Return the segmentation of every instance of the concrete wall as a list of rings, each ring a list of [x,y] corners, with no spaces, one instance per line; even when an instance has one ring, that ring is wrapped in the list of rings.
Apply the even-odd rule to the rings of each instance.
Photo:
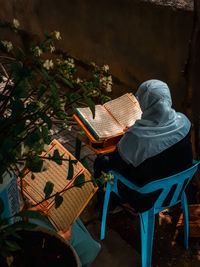
[[[94,61],[100,64],[106,63],[110,65],[111,73],[121,81],[121,85],[115,88],[114,94],[118,95],[127,90],[136,89],[139,84],[145,80],[153,78],[160,79],[167,82],[170,86],[175,107],[180,111],[185,91],[185,83],[182,72],[188,52],[188,42],[191,36],[192,22],[192,11],[156,5],[146,1],[132,0],[103,0],[99,1],[89,0],[25,0],[8,0],[10,1],[0,0],[1,7],[0,12],[0,19],[5,19],[12,20],[14,17],[18,19],[25,30],[40,35],[46,31],[59,30],[62,35],[62,41],[61,45],[64,50],[74,57],[87,62]]]

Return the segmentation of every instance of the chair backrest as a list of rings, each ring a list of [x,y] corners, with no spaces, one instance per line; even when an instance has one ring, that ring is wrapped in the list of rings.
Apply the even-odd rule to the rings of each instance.
[[[162,190],[160,194],[155,202],[154,207],[159,213],[159,210],[163,210],[163,209],[174,205],[180,202],[182,197],[182,195],[197,169],[200,162],[194,161],[193,160],[194,165],[191,167],[177,174],[161,179],[151,182],[142,187],[138,187],[136,186],[128,180],[124,178],[124,177],[113,171],[110,172],[115,175],[116,181],[114,191],[118,192],[116,186],[117,188],[117,181],[118,179],[127,186],[131,189],[136,191],[142,194],[147,194],[158,190]]]

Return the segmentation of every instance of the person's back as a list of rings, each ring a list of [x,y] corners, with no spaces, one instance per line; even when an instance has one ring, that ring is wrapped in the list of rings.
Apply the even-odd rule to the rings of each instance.
[[[116,150],[109,155],[109,163],[104,171],[111,169],[116,170],[137,185],[141,186],[154,180],[163,178],[184,170],[192,165],[192,148],[190,138],[190,130],[191,124],[184,114],[175,112],[171,107],[172,104],[170,92],[167,84],[157,80],[150,80],[142,84],[139,88],[136,94],[142,110],[142,115],[141,120],[137,120],[135,124],[126,132],[118,144]],[[129,189],[119,182],[118,187],[120,195],[133,206],[136,210],[141,211],[147,209],[152,206],[154,201],[158,197],[159,192],[145,196],[145,197]]]
[[[192,162],[193,158],[192,153],[192,147],[190,137],[190,131],[184,138],[177,143],[160,153],[152,157],[147,159],[139,165],[140,166],[135,167],[131,164],[128,165],[127,168],[120,171],[127,179],[132,180],[138,186],[142,186],[154,180],[161,179],[182,171],[192,166]]]
[[[192,166],[192,162],[193,158],[192,153],[192,148],[190,138],[190,132],[183,139],[171,147],[165,150],[157,155],[147,159],[143,162],[136,168],[132,165],[127,166],[127,168],[123,170],[120,170],[121,174],[128,179],[134,182],[135,185],[139,186],[143,186],[148,183],[152,181],[160,179],[173,175],[182,171]],[[160,192],[153,193],[145,196],[132,191],[125,186],[119,182],[118,187],[119,193],[123,199],[130,203],[137,211],[143,211],[151,207],[159,195]]]

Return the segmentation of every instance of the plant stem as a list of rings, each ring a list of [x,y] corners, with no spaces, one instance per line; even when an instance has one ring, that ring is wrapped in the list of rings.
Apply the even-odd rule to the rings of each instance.
[[[90,182],[94,182],[91,180],[87,180],[89,181],[85,181],[76,185],[71,186],[60,191],[55,193],[55,194],[52,195],[44,199],[36,204],[33,204],[32,207],[35,207],[52,198],[56,196],[56,194],[60,194],[69,190],[75,187],[77,187],[85,184]]]

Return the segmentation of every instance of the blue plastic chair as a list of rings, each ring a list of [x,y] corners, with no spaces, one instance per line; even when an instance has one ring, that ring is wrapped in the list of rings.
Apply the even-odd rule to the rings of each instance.
[[[168,208],[177,204],[177,203],[181,203],[183,213],[184,221],[184,243],[186,250],[188,247],[189,225],[188,214],[187,198],[185,192],[186,187],[190,182],[195,172],[197,171],[199,162],[193,161],[194,165],[188,169],[172,176],[151,182],[142,187],[139,187],[135,185],[118,173],[112,170],[108,173],[114,174],[114,179],[108,181],[107,184],[104,200],[101,229],[101,240],[105,238],[105,230],[107,211],[110,195],[111,192],[113,192],[119,196],[117,185],[117,180],[119,180],[124,184],[131,189],[136,191],[142,194],[146,194],[162,189],[160,194],[155,202],[153,207],[146,211],[140,213],[141,246],[142,267],[150,267],[151,265],[152,252],[155,218],[155,214],[156,214]],[[170,201],[167,201],[167,206],[165,201],[171,191],[174,191]]]

